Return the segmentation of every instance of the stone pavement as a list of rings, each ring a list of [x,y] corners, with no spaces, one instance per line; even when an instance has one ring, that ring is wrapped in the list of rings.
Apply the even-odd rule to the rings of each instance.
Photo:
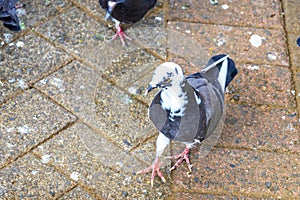
[[[133,25],[126,25],[126,33],[138,39],[125,48],[120,46],[120,41],[107,42],[114,33],[114,23],[104,21],[104,13],[100,8],[97,0],[57,0],[33,1],[23,0],[28,5],[19,13],[24,30],[19,33],[10,32],[0,24],[0,199],[300,199],[300,132],[299,128],[300,96],[300,48],[296,42],[300,34],[300,2],[296,0],[269,1],[257,0],[219,0],[219,5],[213,6],[208,1],[188,0],[159,1],[156,7],[141,21]],[[185,163],[170,174],[169,168],[172,163],[166,159],[163,171],[168,183],[163,183],[157,177],[153,188],[150,187],[150,174],[134,175],[136,171],[150,165],[155,155],[155,142],[157,131],[147,117],[147,107],[154,93],[146,97],[143,94],[156,66],[166,60],[173,60],[181,64],[187,73],[200,69],[211,56],[219,53],[229,54],[235,61],[240,72],[226,93],[227,107],[225,125],[217,144],[208,155],[201,155],[198,148],[192,150],[191,157],[193,168],[191,177],[187,176]],[[173,143],[164,155],[170,155],[180,150],[181,144]]]

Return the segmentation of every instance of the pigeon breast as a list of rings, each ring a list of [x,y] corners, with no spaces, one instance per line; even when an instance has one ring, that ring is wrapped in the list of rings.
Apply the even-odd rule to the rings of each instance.
[[[171,116],[170,110],[164,110],[161,103],[161,90],[156,94],[149,108],[149,115],[150,119],[154,124],[158,130],[170,139],[182,142],[192,142],[196,139],[200,139],[201,137],[205,138],[206,128],[206,115],[203,102],[202,100],[199,106],[195,95],[197,92],[192,87],[192,86],[186,83],[183,89],[186,92],[188,101],[184,109],[185,109],[183,116]]]

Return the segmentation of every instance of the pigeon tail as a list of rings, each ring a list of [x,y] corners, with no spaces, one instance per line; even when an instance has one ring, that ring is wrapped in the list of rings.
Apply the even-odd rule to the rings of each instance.
[[[225,84],[225,88],[227,87],[236,75],[237,75],[238,71],[235,65],[235,63],[232,59],[228,57],[222,62],[217,64],[216,66],[218,67],[220,74],[218,72],[218,75],[219,77],[223,75],[222,72],[225,70],[223,69],[222,71],[223,65],[225,68],[227,64],[227,66]],[[209,65],[227,56],[228,55],[222,54],[218,54],[220,55],[213,56],[208,63],[208,65]],[[223,78],[224,80],[224,77]]]
[[[235,62],[231,59],[229,59],[228,62],[228,70],[227,74],[225,87],[227,87],[229,84],[234,78],[238,73],[238,71],[235,65]]]
[[[205,78],[209,83],[213,83],[216,81],[218,81],[221,87],[223,92],[237,74],[238,72],[237,68],[235,66],[235,62],[225,54],[221,54],[219,55],[213,56],[208,62],[205,68],[199,72],[190,75],[186,77],[186,79],[195,83],[191,83],[191,86],[192,84],[194,88],[198,88],[205,83],[199,83],[202,81],[196,80],[200,78]],[[192,80],[195,79],[194,81]]]

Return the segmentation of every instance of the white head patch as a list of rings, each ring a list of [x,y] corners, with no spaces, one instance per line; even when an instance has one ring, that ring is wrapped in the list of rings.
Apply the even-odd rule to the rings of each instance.
[[[157,67],[153,75],[152,82],[151,80],[150,85],[157,86],[162,88],[161,97],[161,102],[163,110],[170,110],[170,117],[171,121],[174,116],[184,116],[185,107],[188,101],[186,92],[183,90],[184,84],[184,76],[181,67],[175,63],[171,62],[165,62]]]
[[[171,62],[166,62],[158,66],[154,72],[152,80],[150,84],[162,84],[166,83],[169,86],[178,85],[182,83],[184,79],[184,76],[181,68],[178,64]]]

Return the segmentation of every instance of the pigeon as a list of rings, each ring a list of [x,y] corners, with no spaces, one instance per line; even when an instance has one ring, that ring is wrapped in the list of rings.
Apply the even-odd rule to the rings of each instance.
[[[185,160],[191,173],[192,166],[189,159],[189,151],[197,144],[208,138],[214,132],[224,113],[224,97],[225,89],[237,74],[238,71],[233,60],[223,53],[212,57],[205,68],[199,72],[185,77],[180,66],[173,62],[166,62],[160,65],[155,69],[152,80],[149,85],[147,92],[148,93],[155,88],[160,88],[149,107],[149,118],[160,132],[156,141],[156,157],[154,163],[149,167],[143,170],[138,171],[137,174],[144,174],[152,171],[151,182],[152,187],[156,173],[164,183],[166,181],[160,170],[161,163],[160,160],[164,150],[169,144],[171,139],[186,144],[185,150],[181,154],[170,157],[178,160],[171,168],[171,171],[176,168]]]
[[[110,18],[115,22],[116,29],[116,33],[111,40],[115,40],[119,36],[124,47],[126,45],[125,40],[131,40],[131,38],[124,33],[120,25],[120,23],[134,23],[141,19],[145,16],[148,11],[154,7],[157,1],[158,0],[99,0],[100,5],[105,11],[106,9],[106,16],[105,18],[106,20]]]
[[[18,0],[0,0],[0,19],[5,27],[12,31],[20,31],[21,29],[20,25],[19,24],[19,20],[17,15],[16,10],[17,9],[23,5],[21,4],[17,4]]]

